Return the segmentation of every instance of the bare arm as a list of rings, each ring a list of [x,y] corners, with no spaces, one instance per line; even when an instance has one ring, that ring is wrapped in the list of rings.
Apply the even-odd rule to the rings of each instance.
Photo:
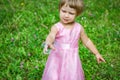
[[[80,37],[83,44],[94,54],[95,54],[96,57],[99,64],[101,61],[105,62],[105,61],[99,53],[92,41],[90,40],[84,31],[84,29],[82,27]]]
[[[51,27],[51,30],[46,39],[45,43],[46,43],[44,48],[44,52],[45,54],[48,49],[48,47],[49,47],[54,50],[55,49],[53,45],[53,43],[55,39],[55,37],[57,33],[57,27],[55,25]]]
[[[53,44],[53,43],[55,39],[55,37],[57,33],[57,27],[55,25],[51,27],[51,30],[46,39],[46,43],[50,45]]]
[[[84,31],[83,27],[81,30],[81,37],[80,37],[82,42],[92,53],[96,55],[97,54],[99,53],[92,41],[90,40]]]

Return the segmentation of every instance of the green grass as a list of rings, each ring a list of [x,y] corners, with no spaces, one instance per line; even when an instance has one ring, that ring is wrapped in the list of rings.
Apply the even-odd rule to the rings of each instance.
[[[49,31],[51,26],[55,23],[59,21],[58,6],[58,0],[57,1],[45,0],[34,0],[36,1],[30,0],[1,0],[0,3],[0,80],[40,80],[42,76],[46,61],[48,56],[43,54],[41,44],[45,39]],[[87,34],[95,44],[99,51],[105,59],[107,63],[102,63],[98,65],[95,58],[93,54],[80,43],[80,47],[79,50],[80,56],[82,63],[86,79],[87,80],[119,80],[120,78],[120,51],[119,53],[120,47],[120,22],[119,24],[120,18],[120,13],[119,15],[120,7],[120,1],[118,0],[99,0],[101,1],[95,0],[85,0],[85,9],[83,13],[78,17],[76,21],[81,23],[85,29],[85,30]]]

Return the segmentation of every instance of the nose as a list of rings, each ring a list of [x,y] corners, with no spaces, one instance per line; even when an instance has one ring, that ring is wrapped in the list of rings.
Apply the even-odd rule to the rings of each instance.
[[[67,13],[65,13],[65,17],[69,17],[69,14]]]

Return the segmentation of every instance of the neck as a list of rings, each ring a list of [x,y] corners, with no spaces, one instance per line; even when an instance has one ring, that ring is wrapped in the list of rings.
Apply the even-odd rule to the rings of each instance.
[[[60,21],[63,25],[67,26],[68,25],[72,25],[76,22],[75,21],[68,23],[64,23],[61,21]]]
[[[65,24],[60,21],[64,27],[68,29],[72,29],[74,26],[75,22],[67,23]]]

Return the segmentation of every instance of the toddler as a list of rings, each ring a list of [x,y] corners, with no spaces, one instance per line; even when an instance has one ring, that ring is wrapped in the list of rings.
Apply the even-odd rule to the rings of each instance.
[[[54,24],[51,28],[51,30],[48,36],[47,37],[45,43],[44,52],[45,54],[49,47],[50,48],[51,48],[50,54],[49,54],[47,62],[45,68],[42,78],[42,80],[85,80],[84,75],[84,74],[81,63],[78,52],[78,41],[81,40],[84,45],[95,55],[98,63],[102,62],[106,62],[105,61],[100,54],[93,43],[88,37],[84,31],[84,29],[80,23],[75,22],[75,18],[81,14],[83,10],[83,0],[60,0],[59,7],[59,13],[60,21]]]

